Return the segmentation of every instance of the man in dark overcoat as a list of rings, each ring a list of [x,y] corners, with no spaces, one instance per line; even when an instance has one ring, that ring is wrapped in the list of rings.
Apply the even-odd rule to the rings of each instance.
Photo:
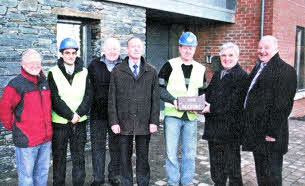
[[[112,130],[115,134],[119,134],[120,149],[121,155],[120,161],[121,165],[120,171],[121,179],[121,184],[125,186],[133,186],[133,181],[132,164],[131,160],[133,149],[133,140],[135,137],[136,161],[136,170],[137,184],[140,186],[148,186],[150,178],[150,169],[148,159],[149,145],[151,133],[156,132],[159,124],[160,106],[160,97],[157,73],[156,69],[152,65],[148,64],[142,56],[144,52],[144,48],[142,40],[136,37],[134,37],[128,40],[127,45],[128,56],[124,59],[122,63],[114,68],[111,74],[109,89],[108,109],[109,121]]]
[[[222,68],[214,73],[210,83],[206,90],[206,106],[204,110],[206,119],[203,137],[203,139],[208,140],[210,160],[210,165],[211,177],[216,186],[225,186],[228,178],[229,178],[229,185],[237,186],[242,185],[240,147],[240,123],[243,99],[247,90],[245,85],[248,75],[241,67],[238,62],[239,58],[239,49],[236,44],[230,42],[223,44],[220,48],[220,57]]]
[[[105,180],[105,172],[106,150],[106,137],[108,132],[108,144],[110,157],[110,161],[108,165],[108,179],[109,183],[113,186],[119,185],[120,181],[119,176],[120,169],[119,154],[119,144],[118,135],[115,135],[111,130],[108,124],[108,96],[110,79],[110,75],[113,68],[117,65],[121,63],[120,52],[120,43],[117,39],[113,38],[109,38],[104,41],[102,49],[103,53],[102,57],[93,60],[88,67],[88,74],[92,85],[93,91],[93,100],[90,113],[90,132],[92,152],[93,181],[91,186],[100,186],[104,184]]]
[[[293,67],[292,67],[281,59],[278,52],[278,43],[275,37],[269,35],[261,38],[258,47],[258,63],[253,69],[249,76],[248,89],[244,103],[245,121],[245,128],[243,138],[243,150],[252,151],[254,156],[258,186],[282,186],[282,174],[283,156],[288,150],[288,140],[289,136],[288,127],[288,118],[293,106],[294,98],[296,91],[297,78],[296,77],[296,72]]]

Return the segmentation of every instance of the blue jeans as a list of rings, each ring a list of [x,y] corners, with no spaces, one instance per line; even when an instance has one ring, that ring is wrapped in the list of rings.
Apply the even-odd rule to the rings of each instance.
[[[31,147],[23,148],[16,147],[16,160],[18,175],[18,180],[19,186],[46,186],[47,184],[48,178],[48,174],[50,162],[51,142],[49,142],[51,141]]]
[[[168,184],[173,185],[179,185],[180,182],[182,185],[191,184],[194,176],[195,168],[195,160],[197,145],[197,120],[192,121],[179,119],[179,118],[168,116],[166,116],[164,122],[165,120],[165,132],[166,154],[166,171],[168,178]],[[181,168],[179,165],[177,154],[180,135],[181,135],[181,143],[182,153]]]

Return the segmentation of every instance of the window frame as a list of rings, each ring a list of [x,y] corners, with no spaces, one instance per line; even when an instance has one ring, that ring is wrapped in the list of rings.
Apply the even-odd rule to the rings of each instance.
[[[303,92],[305,91],[305,83],[302,84],[304,84],[303,87],[300,87],[299,83],[301,78],[302,77],[305,77],[305,70],[304,68],[303,71],[303,76],[300,73],[302,65],[305,68],[305,27],[297,26],[296,28],[296,32],[295,51],[295,58],[294,67],[296,71],[297,75],[297,92]],[[304,82],[305,80],[305,79],[303,80]],[[300,36],[299,34],[300,32]],[[304,64],[301,64],[302,63]]]

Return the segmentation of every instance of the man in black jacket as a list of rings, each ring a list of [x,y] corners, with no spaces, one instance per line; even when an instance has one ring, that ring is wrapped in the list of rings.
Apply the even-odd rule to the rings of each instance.
[[[52,144],[53,166],[53,186],[65,186],[66,168],[67,144],[70,143],[70,148],[73,168],[72,169],[72,181],[74,186],[81,186],[84,184],[86,175],[85,170],[85,153],[86,133],[87,115],[91,106],[91,102],[92,92],[87,70],[83,65],[82,60],[76,55],[79,48],[76,41],[70,38],[66,38],[61,42],[60,47],[61,57],[58,61],[57,65],[51,68],[48,75],[48,80],[51,92],[52,108],[52,119],[53,133]]]
[[[223,68],[215,72],[206,91],[206,106],[204,110],[206,119],[203,139],[208,140],[210,160],[210,165],[211,177],[216,186],[225,186],[228,178],[229,178],[229,186],[237,186],[242,185],[240,147],[240,131],[239,126],[243,102],[243,98],[245,97],[245,84],[248,75],[241,67],[238,63],[239,55],[239,47],[235,44],[230,42],[222,45],[220,49],[220,56],[221,64]]]
[[[120,44],[118,40],[114,38],[108,38],[104,43],[102,50],[104,54],[102,57],[96,59],[91,62],[88,68],[89,77],[93,88],[94,93],[93,97],[93,101],[90,114],[90,132],[91,136],[92,158],[93,175],[94,179],[93,183],[90,185],[95,186],[101,185],[104,183],[105,171],[106,138],[108,132],[110,159],[111,159],[108,166],[108,178],[109,182],[113,185],[117,185],[120,183],[119,176],[120,167],[119,158],[120,158],[119,147],[118,135],[115,135],[110,129],[108,123],[108,95],[110,79],[110,74],[112,70],[117,64],[121,63],[120,54]]]
[[[288,140],[289,136],[288,127],[288,117],[292,109],[295,95],[297,82],[296,77],[296,73],[293,67],[283,61],[278,54],[278,46],[277,39],[272,36],[264,36],[260,41],[258,47],[258,63],[253,69],[249,76],[247,95],[244,103],[245,119],[245,130],[243,134],[243,150],[252,151],[254,156],[258,186],[282,186],[282,174],[283,156],[288,150]]]
[[[126,57],[122,63],[114,68],[111,74],[111,78],[109,88],[109,102],[108,106],[109,122],[112,130],[115,134],[119,134],[120,142],[120,160],[121,168],[120,170],[122,186],[133,186],[133,173],[131,160],[133,149],[133,140],[135,136],[136,152],[136,170],[137,184],[140,186],[148,186],[150,178],[150,170],[148,158],[150,137],[152,133],[156,132],[159,124],[160,104],[160,97],[157,73],[156,69],[146,61],[142,56],[144,52],[144,48],[142,40],[136,37],[134,37],[128,40],[127,45],[128,57]]]

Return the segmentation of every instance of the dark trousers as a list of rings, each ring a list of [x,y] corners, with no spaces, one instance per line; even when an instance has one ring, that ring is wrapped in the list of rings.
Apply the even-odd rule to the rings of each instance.
[[[91,120],[90,123],[90,127],[92,158],[93,176],[95,181],[104,181],[105,179],[105,168],[106,146],[106,137],[108,132],[108,142],[110,157],[110,161],[108,165],[108,173],[109,171],[108,178],[109,180],[113,179],[119,176],[120,174],[120,153],[119,140],[119,136],[114,134],[108,126],[108,121],[106,120]]]
[[[69,141],[72,162],[73,167],[72,170],[72,181],[74,186],[82,186],[84,183],[86,175],[85,170],[85,155],[84,151],[86,140],[86,129],[87,119],[86,121],[80,122],[76,124],[69,123],[64,125],[58,124],[53,124],[52,152],[53,158],[53,186],[61,186],[65,185],[66,171],[66,167],[67,145]]]
[[[255,163],[256,172],[257,180],[259,186],[281,186],[282,184],[282,173],[283,159],[283,155],[284,154],[275,152],[263,153],[259,153],[253,152]]]
[[[242,181],[241,168],[240,147],[240,143],[226,143],[209,141],[208,143],[209,147],[210,165],[211,177],[216,186],[225,186],[226,184],[227,179],[229,178],[229,185],[232,186],[238,186],[243,185]]]
[[[149,145],[150,139],[150,134],[148,135],[136,135],[135,137],[136,151],[136,178],[138,186],[147,186],[149,185],[150,175],[150,168],[148,160]],[[132,135],[120,135],[121,166],[121,181],[123,186],[133,186],[133,176],[132,163],[131,159],[133,150],[133,140],[134,136]]]

